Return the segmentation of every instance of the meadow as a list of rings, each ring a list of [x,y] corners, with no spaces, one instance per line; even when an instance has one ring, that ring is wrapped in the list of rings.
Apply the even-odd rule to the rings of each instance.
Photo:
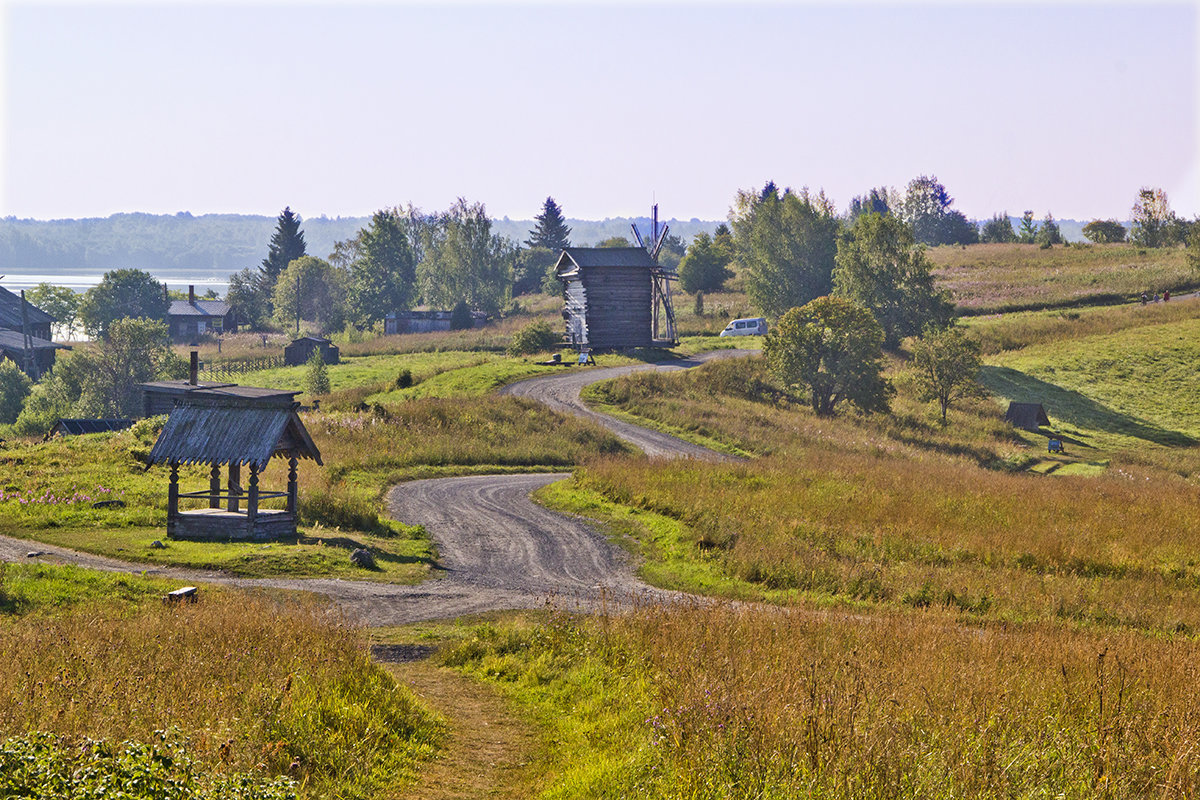
[[[373,797],[411,780],[420,761],[435,753],[445,732],[441,721],[369,659],[365,638],[322,604],[294,596],[278,598],[204,587],[197,603],[162,605],[163,582],[130,576],[103,577],[71,567],[9,565],[0,576],[0,597],[14,597],[18,613],[0,613],[0,658],[6,666],[0,682],[0,791],[5,796],[119,796],[135,798],[196,798]]]

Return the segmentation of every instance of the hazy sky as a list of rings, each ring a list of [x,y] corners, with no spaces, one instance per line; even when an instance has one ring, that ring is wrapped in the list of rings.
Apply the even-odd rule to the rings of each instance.
[[[368,214],[376,208],[411,202],[426,208],[444,208],[458,196],[485,202],[493,215],[529,219],[552,194],[573,218],[643,214],[656,198],[667,217],[723,219],[737,189],[777,184],[824,189],[840,207],[876,184],[903,187],[914,175],[936,174],[969,217],[1029,209],[1061,218],[1126,217],[1140,185],[1165,187],[1177,213],[1200,214],[1199,12],[1196,3],[913,4],[717,3],[286,3],[37,3],[0,0],[0,215],[41,218],[100,216],[122,211],[275,214],[286,204],[306,217]]]

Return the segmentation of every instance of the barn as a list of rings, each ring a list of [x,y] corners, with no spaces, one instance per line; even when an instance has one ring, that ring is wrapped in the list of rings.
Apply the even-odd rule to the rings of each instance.
[[[338,364],[340,357],[339,348],[326,338],[311,336],[305,336],[296,339],[284,348],[286,365],[293,366],[303,365],[307,363],[315,352],[319,352],[325,364]]]
[[[616,248],[565,248],[555,266],[555,274],[564,286],[564,317],[567,343],[576,349],[593,351],[643,347],[669,347],[675,345],[674,324],[668,297],[665,304],[667,323],[664,334],[657,333],[660,299],[664,297],[666,282],[669,278],[643,247],[620,247]]]

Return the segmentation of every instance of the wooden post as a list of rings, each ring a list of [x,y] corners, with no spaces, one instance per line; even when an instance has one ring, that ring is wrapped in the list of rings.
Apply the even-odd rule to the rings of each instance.
[[[257,514],[259,494],[258,485],[258,470],[256,464],[251,462],[250,467],[249,489],[247,505],[247,516],[252,525]]]
[[[170,471],[168,497],[168,519],[177,517],[179,512],[178,463],[173,461],[170,464]]]
[[[211,509],[220,509],[220,499],[221,481],[220,468],[219,464],[214,463],[211,467],[210,476],[210,497],[209,501]]]
[[[227,510],[231,512],[237,512],[240,510],[239,499],[241,491],[240,482],[240,464],[232,461],[229,466],[228,484],[229,496],[227,506]]]
[[[297,458],[292,454],[289,459],[287,511],[294,516],[297,513],[298,501]]]

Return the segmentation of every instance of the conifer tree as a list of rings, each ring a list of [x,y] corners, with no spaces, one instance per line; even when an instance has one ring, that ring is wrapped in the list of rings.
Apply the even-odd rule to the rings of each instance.
[[[285,207],[278,218],[275,232],[272,237],[267,258],[263,260],[261,268],[265,286],[268,295],[273,288],[278,276],[292,260],[306,255],[306,245],[303,233],[300,229],[302,221],[300,216],[291,212],[290,207]]]
[[[569,237],[572,229],[565,224],[565,219],[560,208],[552,197],[547,197],[544,204],[542,213],[535,217],[536,227],[530,231],[530,237],[525,243],[528,248],[543,247],[557,252],[570,246]]]

